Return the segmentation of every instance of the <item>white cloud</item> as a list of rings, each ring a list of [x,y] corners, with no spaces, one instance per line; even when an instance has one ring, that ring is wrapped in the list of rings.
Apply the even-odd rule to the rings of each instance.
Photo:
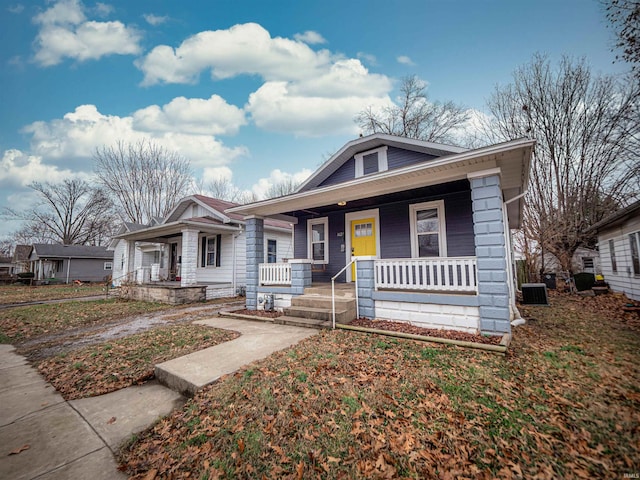
[[[321,44],[326,43],[326,39],[322,35],[317,32],[313,31],[307,31],[303,33],[298,33],[294,35],[294,39],[300,42],[302,42],[310,45],[315,44]]]
[[[270,188],[275,185],[293,180],[297,184],[304,182],[313,172],[309,169],[306,168],[298,172],[292,173],[284,172],[278,169],[272,170],[270,173],[269,177],[259,179],[257,183],[252,186],[252,192],[256,194],[257,197],[262,199],[265,198]]]
[[[318,96],[304,96],[292,94],[286,82],[267,82],[255,92],[250,95],[247,109],[251,114],[253,120],[258,127],[268,130],[303,136],[321,136],[333,134],[358,134],[358,128],[353,121],[354,116],[368,106],[382,107],[390,102],[390,98],[352,96],[339,98],[326,98]]]
[[[148,23],[153,26],[157,26],[162,24],[169,20],[169,16],[161,16],[153,14],[144,14],[143,17],[147,23]]]
[[[327,50],[313,50],[305,41],[320,41],[320,36],[310,31],[290,39],[278,37],[272,38],[267,30],[255,23],[248,23],[221,30],[201,32],[188,38],[176,48],[164,45],[156,47],[136,64],[144,74],[143,84],[195,82],[202,71],[210,71],[213,79],[220,79],[243,75],[259,75],[265,82],[256,91],[250,94],[245,109],[257,126],[266,130],[314,136],[342,133],[357,134],[353,119],[356,114],[369,106],[380,107],[390,104],[389,93],[392,89],[392,80],[385,75],[370,73],[360,60],[333,54]]]
[[[405,55],[401,55],[396,58],[397,62],[401,64],[410,66],[414,66],[416,65],[411,58]]]
[[[25,133],[31,134],[31,152],[45,158],[54,163],[67,163],[76,159],[81,160],[80,168],[92,169],[92,164],[85,159],[92,157],[96,149],[104,145],[110,146],[119,141],[134,142],[144,139],[150,139],[157,143],[186,157],[194,168],[200,168],[225,165],[248,152],[245,147],[227,147],[210,135],[192,134],[180,132],[168,132],[160,128],[150,131],[142,131],[135,128],[132,116],[123,117],[101,114],[94,105],[83,105],[59,119],[55,119],[49,122],[35,122],[23,129]]]
[[[377,57],[374,55],[363,52],[358,52],[357,54],[357,58],[363,61],[371,66],[377,66],[378,64]]]
[[[153,105],[137,111],[133,115],[133,127],[138,130],[145,131],[160,131],[210,135],[231,135],[236,134],[241,126],[246,124],[246,119],[243,110],[233,105],[228,104],[224,99],[217,95],[213,95],[208,99],[177,97],[167,104],[161,107]]]
[[[78,0],[60,0],[50,8],[34,17],[34,22],[41,27],[35,41],[36,46],[35,61],[44,67],[59,64],[65,57],[81,61],[100,58],[111,54],[132,55],[139,54],[141,50],[139,43],[141,38],[140,33],[118,21],[100,22],[87,20],[84,11],[84,5]]]
[[[25,7],[24,6],[23,4],[16,4],[8,7],[7,6],[7,11],[14,14],[19,14],[23,12]]]
[[[48,165],[43,162],[42,157],[28,154],[16,149],[9,149],[4,152],[0,164],[0,184],[5,188],[9,185],[16,187],[20,186],[23,187],[34,181],[41,182],[51,182],[55,183],[75,176],[83,176],[83,174],[66,169],[61,169],[54,165]]]
[[[224,180],[231,181],[233,174],[232,170],[226,166],[220,167],[204,167],[202,175],[202,180],[205,185],[211,181],[220,180]]]
[[[96,3],[95,9],[96,13],[100,16],[106,16],[112,13],[114,9],[113,6],[103,3],[100,2]]]
[[[229,78],[240,74],[259,75],[267,80],[298,79],[311,77],[330,64],[332,58],[328,51],[324,50],[316,52],[303,42],[279,37],[272,38],[267,30],[255,23],[249,23],[234,26],[226,30],[206,31],[191,36],[175,49],[165,45],[158,46],[135,64],[144,74],[143,85],[150,85],[161,83],[193,83],[203,70],[210,70],[213,79]]]

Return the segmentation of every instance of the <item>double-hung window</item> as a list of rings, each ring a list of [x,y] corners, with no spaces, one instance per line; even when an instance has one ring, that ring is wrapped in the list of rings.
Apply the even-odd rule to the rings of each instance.
[[[447,256],[446,247],[446,233],[443,200],[410,205],[410,225],[411,237],[412,257],[416,258],[421,257],[443,257]]]
[[[312,219],[308,220],[307,226],[308,250],[308,258],[312,259],[313,263],[320,264],[327,264],[328,262],[329,247],[328,236],[328,220],[327,216],[322,218]]]
[[[113,268],[113,262],[104,262],[104,270],[112,270]]]
[[[202,237],[201,242],[201,258],[200,267],[216,267],[220,266],[221,250],[221,235],[213,235],[215,236]]]
[[[640,275],[640,232],[636,232],[629,235],[630,249],[634,275]]]

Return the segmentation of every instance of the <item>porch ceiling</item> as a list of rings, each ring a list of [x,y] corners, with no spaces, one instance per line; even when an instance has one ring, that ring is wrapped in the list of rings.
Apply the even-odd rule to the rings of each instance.
[[[393,170],[341,183],[264,201],[231,208],[227,211],[244,215],[275,216],[330,205],[335,205],[339,202],[351,202],[365,198],[399,192],[432,185],[466,179],[468,174],[499,167],[505,200],[522,193],[528,182],[528,172],[531,153],[535,140],[522,139],[447,156],[423,163]],[[518,224],[522,205],[522,199],[509,204],[510,224]]]

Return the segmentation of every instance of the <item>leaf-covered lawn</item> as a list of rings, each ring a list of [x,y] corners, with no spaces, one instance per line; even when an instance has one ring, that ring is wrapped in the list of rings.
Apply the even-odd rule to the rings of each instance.
[[[638,320],[620,311],[624,300],[615,296],[588,298],[553,295],[552,306],[523,308],[523,315],[536,318],[517,330],[507,357],[470,350],[345,331],[324,332],[248,367],[202,391],[182,409],[158,423],[120,453],[123,468],[136,478],[512,478],[622,478],[625,473],[637,473],[640,463],[640,377],[637,357],[640,347]]]
[[[38,369],[51,384],[68,400],[100,395],[133,385],[142,383],[151,378],[156,364],[237,338],[239,333],[197,325],[172,325],[158,328],[124,338],[91,346],[42,361],[38,365]]]
[[[105,284],[87,284],[82,286],[72,285],[29,286],[13,285],[4,285],[0,286],[0,305],[22,303],[38,301],[101,295],[105,294]]]
[[[157,303],[133,301],[126,301],[115,299],[88,301],[71,301],[62,303],[37,305],[0,310],[0,343],[13,343],[41,335],[54,333],[73,328],[102,323],[107,323],[115,319],[170,308],[166,305]]]

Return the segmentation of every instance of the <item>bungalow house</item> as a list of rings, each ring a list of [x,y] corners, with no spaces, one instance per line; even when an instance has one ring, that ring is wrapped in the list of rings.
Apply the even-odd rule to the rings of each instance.
[[[520,228],[522,218],[522,205],[527,187],[533,140],[521,139],[472,150],[383,134],[373,134],[349,142],[330,158],[293,194],[232,208],[226,213],[246,215],[247,228],[247,309],[258,309],[266,294],[276,295],[282,303],[290,302],[297,315],[304,315],[299,298],[325,294],[308,288],[333,280],[348,285],[355,281],[356,314],[365,318],[407,321],[419,326],[452,329],[494,335],[509,334],[512,320],[518,316],[512,272],[510,229]],[[285,265],[263,265],[264,245],[260,240],[265,223],[270,217],[294,223],[294,256]]]
[[[611,289],[616,292],[623,293],[633,300],[640,301],[640,200],[605,218],[591,227],[590,231],[597,232],[602,274]]]
[[[65,283],[69,283],[76,280],[86,282],[103,282],[111,275],[113,266],[113,253],[102,246],[69,245],[51,244],[34,244],[29,255],[30,271],[34,272],[34,281],[48,281],[52,280]]]
[[[242,215],[224,213],[228,209],[239,205],[201,195],[193,195],[181,199],[165,218],[154,222],[150,225],[124,224],[109,246],[114,252],[113,282],[115,286],[125,286],[130,297],[177,303],[215,298],[234,295],[245,286],[246,227]],[[270,220],[264,223],[264,235],[262,239],[267,247],[260,262],[271,263],[281,262],[293,256],[291,225],[285,222]]]

